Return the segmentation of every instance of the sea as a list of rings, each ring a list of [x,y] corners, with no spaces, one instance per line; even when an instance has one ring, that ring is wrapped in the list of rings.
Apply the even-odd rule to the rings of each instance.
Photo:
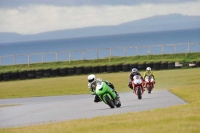
[[[186,29],[188,30],[165,31],[154,32],[138,33],[125,34],[115,35],[99,36],[91,37],[73,38],[52,40],[32,41],[22,42],[4,43],[0,43],[0,65],[10,65],[19,64],[34,63],[47,62],[62,61],[85,60],[105,58],[116,56],[133,56],[140,55],[161,54],[183,53],[194,52],[200,52],[200,29]],[[191,43],[189,47],[187,43]]]

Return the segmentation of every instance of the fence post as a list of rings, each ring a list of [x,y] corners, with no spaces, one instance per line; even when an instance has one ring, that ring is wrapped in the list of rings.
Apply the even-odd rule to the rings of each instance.
[[[188,53],[190,53],[190,43],[188,43]]]
[[[30,54],[28,54],[28,68],[30,65]]]
[[[174,44],[175,55],[176,53],[177,55],[177,44]]]
[[[69,57],[69,64],[71,61],[71,51],[68,51]]]
[[[85,50],[82,50],[83,56],[84,61],[85,59]]]
[[[2,57],[0,55],[0,66],[2,66]]]
[[[124,57],[126,57],[126,47],[124,47]]]
[[[149,47],[149,52],[148,50],[149,54],[152,54],[151,47],[150,45]]]
[[[138,56],[138,46],[134,47],[136,48],[136,56]]]
[[[14,65],[16,65],[16,55],[13,55],[14,61]]]
[[[44,53],[41,53],[42,57],[42,63],[44,63]]]
[[[149,46],[149,50],[147,52],[147,59],[148,57],[151,53],[151,46]]]
[[[98,49],[96,49],[97,60],[98,58],[99,60],[98,53]]]
[[[162,54],[164,54],[164,45],[162,45]]]
[[[56,62],[58,62],[58,52],[56,52]]]
[[[110,48],[110,52],[109,61],[111,60],[112,52],[112,48]]]

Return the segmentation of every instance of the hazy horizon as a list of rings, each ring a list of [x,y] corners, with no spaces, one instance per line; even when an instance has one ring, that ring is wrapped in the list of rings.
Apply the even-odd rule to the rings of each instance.
[[[59,30],[68,29],[84,28],[85,27],[100,26],[113,25],[113,26],[128,22],[158,15],[178,14],[190,16],[200,16],[200,0],[168,0],[170,1],[162,0],[146,0],[142,1],[136,0],[126,0],[122,1],[104,0],[99,1],[91,0],[56,0],[58,1],[50,0],[16,0],[0,0],[0,32],[12,32],[26,35]]]

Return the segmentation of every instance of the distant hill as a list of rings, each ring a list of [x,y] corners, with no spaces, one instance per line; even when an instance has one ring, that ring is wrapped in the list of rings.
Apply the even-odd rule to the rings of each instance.
[[[161,31],[174,30],[191,29],[195,29],[200,28],[200,16],[185,16],[178,14],[171,14],[169,15],[155,16],[125,23],[115,26],[101,26],[89,27],[73,29],[60,30],[56,31],[39,33],[40,34],[28,35],[23,35],[15,33],[10,33],[0,32],[0,43],[17,42],[25,41],[44,40],[55,39],[74,38],[81,37],[100,36],[109,35],[120,34],[135,33],[148,32]]]

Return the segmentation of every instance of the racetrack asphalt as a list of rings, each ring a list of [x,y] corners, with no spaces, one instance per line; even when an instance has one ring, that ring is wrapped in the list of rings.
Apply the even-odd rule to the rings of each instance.
[[[158,108],[164,108],[181,104],[186,104],[186,102],[170,92],[166,90],[162,90],[160,91],[153,91],[150,95],[146,91],[143,95],[141,100],[138,100],[136,95],[131,92],[120,93],[120,97],[122,105],[120,108],[116,108],[112,109],[107,105],[102,102],[96,103],[93,102],[94,96],[89,94],[83,95],[75,95],[57,96],[39,97],[27,98],[5,99],[0,99],[0,105],[20,104],[19,106],[15,106],[3,107],[0,108],[0,128],[10,127],[23,126],[39,124],[47,123],[52,122],[57,122],[85,118],[90,118],[98,116],[103,116],[115,114],[120,114],[130,112],[137,112],[146,110],[150,110]]]

